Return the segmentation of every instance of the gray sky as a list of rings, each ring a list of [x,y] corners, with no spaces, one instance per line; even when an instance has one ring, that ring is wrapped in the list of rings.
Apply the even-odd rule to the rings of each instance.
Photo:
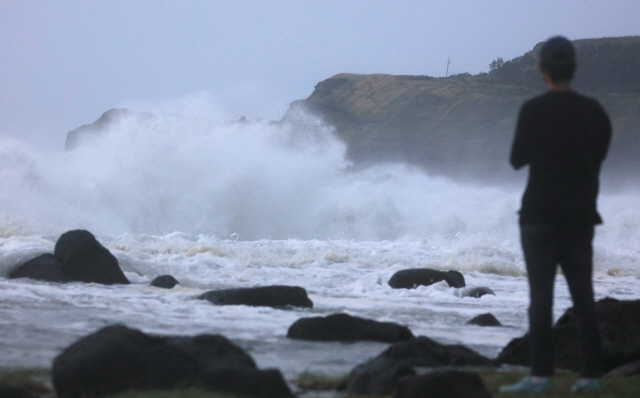
[[[447,57],[451,58],[449,74],[468,72],[474,74],[488,70],[488,64],[498,56],[508,60],[521,55],[552,35],[562,34],[571,39],[640,35],[640,1],[518,0],[465,1],[457,0],[418,1],[408,0],[382,1],[349,0],[247,1],[117,1],[40,1],[0,0],[0,135],[17,137],[40,148],[62,148],[66,132],[80,125],[91,123],[110,108],[204,95],[214,101],[223,120],[234,120],[240,117],[275,119],[282,115],[289,102],[309,96],[316,83],[341,72],[445,76]]]

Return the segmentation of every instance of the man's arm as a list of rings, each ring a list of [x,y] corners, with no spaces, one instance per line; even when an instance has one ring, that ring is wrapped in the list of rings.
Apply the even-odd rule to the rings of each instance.
[[[530,140],[531,133],[530,135],[531,126],[528,108],[526,105],[521,108],[519,115],[514,140],[512,146],[510,158],[510,162],[514,169],[519,169],[531,162],[531,152],[532,146]]]

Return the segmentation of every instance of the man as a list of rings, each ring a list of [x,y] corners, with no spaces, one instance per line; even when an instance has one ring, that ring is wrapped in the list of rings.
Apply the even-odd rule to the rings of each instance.
[[[601,373],[601,343],[596,316],[592,280],[592,242],[595,225],[602,222],[596,208],[600,167],[609,147],[611,128],[609,118],[598,102],[572,91],[570,83],[576,67],[574,47],[570,41],[562,37],[553,37],[543,45],[540,55],[540,68],[548,90],[545,94],[527,101],[520,110],[510,161],[515,170],[529,164],[529,178],[522,202],[519,219],[522,245],[530,287],[529,338],[531,349],[531,374],[518,383],[501,387],[501,392],[522,393],[544,393],[550,390],[549,378],[554,374],[554,360],[552,326],[553,288],[557,265],[561,266],[569,288],[579,325],[581,359],[580,378],[572,388],[575,393],[591,393],[600,390],[597,379]]]

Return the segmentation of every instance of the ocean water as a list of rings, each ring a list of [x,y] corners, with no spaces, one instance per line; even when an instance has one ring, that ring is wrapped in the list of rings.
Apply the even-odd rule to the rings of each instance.
[[[487,186],[457,183],[404,164],[381,164],[362,170],[351,170],[345,158],[345,148],[327,125],[303,113],[286,122],[219,123],[198,105],[176,113],[166,112],[144,117],[135,114],[112,125],[105,133],[85,139],[75,151],[39,151],[15,140],[0,139],[0,367],[48,366],[60,351],[79,338],[111,323],[122,323],[149,333],[189,335],[203,333],[223,334],[249,351],[261,368],[278,367],[290,378],[304,371],[343,374],[362,361],[379,354],[388,345],[380,343],[323,343],[288,340],[287,328],[300,317],[322,316],[338,312],[407,325],[415,335],[424,335],[444,343],[460,343],[492,358],[513,338],[523,335],[527,328],[528,289],[519,242],[516,214],[523,185]],[[603,193],[598,204],[606,224],[597,227],[595,242],[595,289],[597,298],[640,299],[640,196],[636,190]],[[115,286],[76,283],[58,284],[5,277],[14,267],[42,253],[52,252],[58,236],[69,229],[89,229],[117,258],[131,285]],[[314,303],[313,309],[280,310],[266,307],[218,306],[195,298],[206,290],[274,284],[303,286]],[[389,288],[387,282],[396,270],[421,267],[462,272],[468,286],[489,286],[496,294],[477,298],[462,298],[459,290],[442,283],[410,290]],[[572,304],[562,276],[556,279],[554,310],[557,318]],[[465,324],[472,317],[491,311],[504,326],[484,328]],[[148,287],[150,280],[162,274],[172,274],[182,285],[170,290]]]

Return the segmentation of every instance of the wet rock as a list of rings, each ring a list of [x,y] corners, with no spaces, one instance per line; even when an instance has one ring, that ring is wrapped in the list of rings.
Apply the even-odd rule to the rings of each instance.
[[[62,271],[65,281],[77,281],[89,283],[114,284],[129,284],[129,282],[119,266],[117,259],[103,246],[97,241],[93,234],[85,230],[74,230],[63,233],[56,243],[54,253],[56,258],[62,265]]]
[[[271,398],[291,398],[295,397],[290,390],[280,371],[276,369],[269,369],[263,370],[239,368],[215,368],[205,370],[199,378],[199,381],[193,386],[200,388],[225,394],[224,393],[236,396],[248,397]]]
[[[237,305],[260,306],[265,306],[277,308],[292,307],[304,307],[309,308],[313,307],[312,301],[308,298],[306,290],[302,287],[290,286],[273,285],[269,286],[246,288],[239,288],[210,291],[203,294],[197,298],[207,300],[217,305]]]
[[[388,283],[392,288],[405,288],[410,289],[415,288],[418,286],[427,286],[444,280],[452,287],[458,288],[465,287],[465,282],[464,277],[459,271],[441,271],[430,269],[407,269],[396,272],[390,279]]]
[[[412,377],[405,378],[399,382],[394,398],[491,398],[492,396],[487,390],[478,374],[468,372],[453,370],[448,370],[444,371],[436,371]]]
[[[36,398],[36,396],[29,391],[19,386],[14,385],[8,383],[0,382],[0,397],[5,398]]]
[[[369,341],[392,342],[407,340],[414,337],[411,331],[405,326],[389,322],[382,322],[351,316],[347,314],[333,314],[326,317],[303,318],[298,320],[288,328],[287,338],[320,341],[345,341],[349,342],[358,341]]]
[[[629,376],[640,375],[640,360],[636,360],[638,361],[631,362],[613,369],[607,373],[608,375],[621,376]]]
[[[150,286],[156,287],[160,288],[171,289],[180,283],[172,276],[170,275],[162,275],[155,278],[154,279],[150,284]]]
[[[208,372],[217,369],[239,369],[256,370],[255,362],[247,353],[224,337],[219,335],[200,335],[192,337],[181,337],[148,335],[122,325],[111,325],[82,338],[67,348],[53,360],[52,381],[59,398],[73,398],[83,396],[103,396],[116,394],[130,389],[145,390],[163,390],[179,388],[188,388],[202,381]]]
[[[479,354],[461,345],[443,345],[423,336],[393,344],[386,350],[376,357],[355,367],[350,373],[344,388],[349,394],[378,395],[387,395],[392,393],[398,385],[400,377],[415,374],[414,367],[475,366],[491,366],[491,361]]]
[[[62,264],[53,254],[47,253],[34,258],[31,260],[19,266],[9,273],[8,277],[9,279],[20,278],[28,278],[36,280],[55,282],[64,282],[65,280],[62,270]]]
[[[467,324],[471,324],[481,326],[502,326],[502,325],[494,315],[490,313],[486,313],[477,316],[468,321]]]
[[[487,294],[491,295],[495,295],[495,294],[490,288],[486,287],[469,287],[461,289],[460,294],[461,297],[470,297],[479,298]]]
[[[595,303],[602,340],[603,358],[602,356],[603,371],[607,372],[613,369],[640,359],[640,300],[628,301],[623,301],[610,298],[605,298]],[[575,371],[579,371],[579,343],[577,321],[572,308],[569,308],[557,322],[553,329],[553,333],[556,357],[555,362],[558,367]],[[529,352],[529,339],[528,333],[521,337],[514,339],[504,348],[494,362],[500,364],[510,364],[528,366],[530,361]]]

